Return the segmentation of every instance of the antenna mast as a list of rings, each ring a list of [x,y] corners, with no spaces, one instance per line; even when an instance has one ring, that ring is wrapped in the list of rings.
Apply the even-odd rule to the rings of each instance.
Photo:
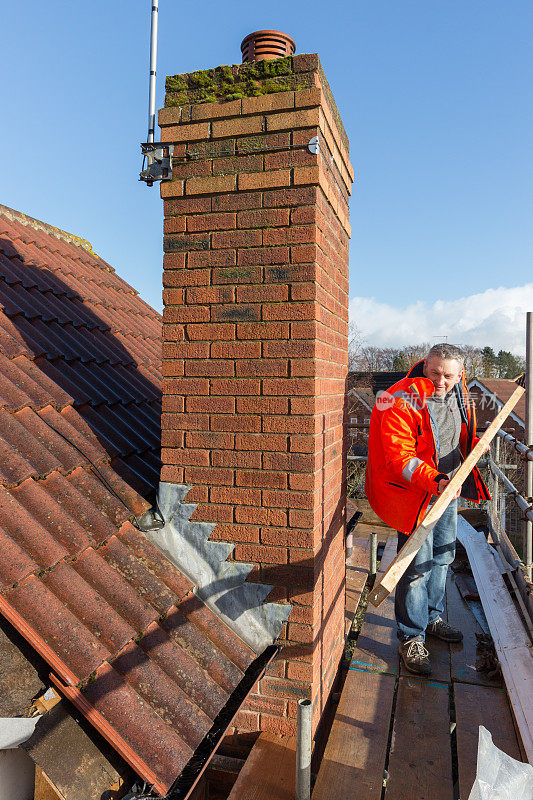
[[[151,0],[150,66],[149,87],[148,128],[147,142],[140,145],[143,155],[143,166],[139,179],[145,182],[148,186],[152,186],[154,181],[171,179],[171,159],[173,146],[154,142],[155,134],[156,73],[157,61],[158,8],[158,0]]]
[[[149,92],[148,131],[147,143],[154,143],[155,121],[155,106],[156,84],[157,50],[158,16],[158,0],[151,0],[152,4],[151,15],[150,59]]]

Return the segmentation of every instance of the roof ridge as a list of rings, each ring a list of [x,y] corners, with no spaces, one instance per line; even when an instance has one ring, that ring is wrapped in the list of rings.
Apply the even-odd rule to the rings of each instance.
[[[82,248],[97,257],[97,255],[94,251],[90,242],[76,235],[63,230],[4,205],[0,203],[0,214],[2,214],[12,221],[17,221],[23,225],[32,227],[36,230],[40,230],[53,235],[57,238]]]

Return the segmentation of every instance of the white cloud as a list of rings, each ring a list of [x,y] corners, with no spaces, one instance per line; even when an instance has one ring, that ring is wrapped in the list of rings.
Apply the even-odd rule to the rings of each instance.
[[[403,346],[427,341],[433,343],[440,338],[452,343],[479,346],[489,345],[496,351],[504,349],[521,355],[525,355],[525,328],[527,311],[533,311],[533,282],[519,287],[489,289],[480,293],[450,301],[438,300],[432,304],[420,301],[401,307],[379,302],[375,298],[355,297],[349,301],[350,321],[355,324],[368,344],[379,346]]]

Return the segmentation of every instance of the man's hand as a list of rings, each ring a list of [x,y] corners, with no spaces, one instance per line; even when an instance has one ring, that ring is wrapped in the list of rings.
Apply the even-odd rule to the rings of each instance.
[[[443,492],[446,487],[449,483],[449,479],[441,479],[438,484],[438,489],[437,494],[440,496]],[[461,487],[459,487],[454,496],[452,499],[457,499],[460,495],[461,491]]]

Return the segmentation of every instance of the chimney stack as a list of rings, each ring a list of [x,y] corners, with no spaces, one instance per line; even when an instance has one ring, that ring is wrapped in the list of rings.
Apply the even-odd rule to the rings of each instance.
[[[353,176],[344,129],[317,55],[294,55],[294,41],[281,33],[260,31],[242,41],[244,63],[168,77],[165,106],[160,112],[161,141],[174,144],[173,179],[160,185],[164,204],[164,259],[162,483],[192,486],[185,502],[198,504],[192,520],[217,523],[210,540],[235,544],[231,558],[253,566],[247,580],[271,585],[268,602],[293,605],[278,642],[284,647],[235,721],[237,729],[295,733],[298,698],[312,698],[314,731],[331,689],[344,646],[346,449],[343,421],[348,344],[348,202]]]

